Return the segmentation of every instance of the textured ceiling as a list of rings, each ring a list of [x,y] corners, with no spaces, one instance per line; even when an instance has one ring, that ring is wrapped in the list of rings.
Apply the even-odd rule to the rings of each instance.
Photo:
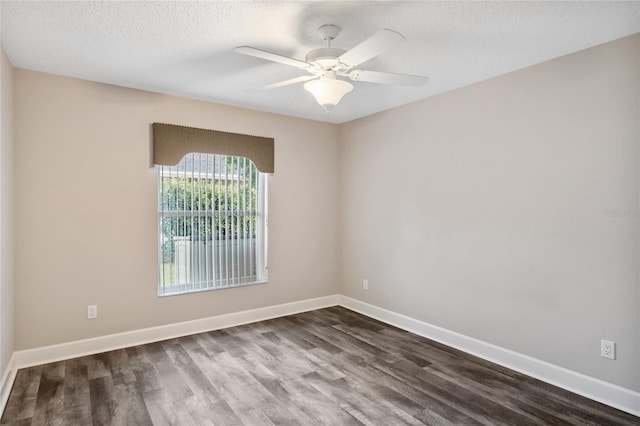
[[[1,5],[2,43],[13,65],[17,67],[141,89],[336,123],[344,122],[385,110],[635,33],[640,31],[640,2],[399,2],[308,1],[156,2],[16,2],[2,0]],[[342,31],[332,46],[348,49],[382,28],[390,28],[403,34],[407,41],[358,67],[381,71],[426,75],[431,78],[427,85],[418,89],[360,82],[331,113],[325,113],[301,84],[260,92],[247,93],[248,89],[303,75],[298,69],[237,54],[232,51],[235,46],[248,45],[303,60],[307,51],[324,45],[317,35],[317,27],[330,23],[340,26]]]

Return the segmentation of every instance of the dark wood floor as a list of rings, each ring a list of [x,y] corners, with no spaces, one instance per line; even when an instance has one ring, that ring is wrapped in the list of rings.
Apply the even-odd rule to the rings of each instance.
[[[252,425],[406,425],[484,424],[489,425],[569,424],[590,425],[640,425],[640,419],[472,356],[338,307],[334,307],[276,319],[19,370],[1,421],[1,425]]]

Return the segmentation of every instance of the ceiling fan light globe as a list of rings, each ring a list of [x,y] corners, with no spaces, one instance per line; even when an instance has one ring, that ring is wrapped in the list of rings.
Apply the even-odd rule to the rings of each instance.
[[[313,80],[304,84],[304,88],[312,94],[316,100],[324,109],[328,111],[340,102],[344,95],[345,95],[353,90],[353,85],[346,81],[334,79],[321,79],[319,80]]]

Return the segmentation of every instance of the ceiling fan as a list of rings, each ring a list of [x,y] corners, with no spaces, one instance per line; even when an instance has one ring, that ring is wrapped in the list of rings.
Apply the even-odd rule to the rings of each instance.
[[[327,42],[327,47],[320,48],[309,51],[303,61],[248,46],[235,47],[235,52],[295,67],[308,72],[310,74],[271,84],[250,90],[255,91],[266,90],[303,82],[305,89],[312,93],[318,103],[327,111],[339,103],[343,96],[353,90],[353,84],[338,77],[345,77],[352,81],[359,81],[375,83],[418,87],[424,85],[428,81],[428,77],[413,75],[390,73],[359,69],[354,68],[379,54],[406,39],[399,33],[389,29],[381,30],[348,51],[331,46],[331,41],[339,35],[340,28],[335,25],[330,24],[321,26],[318,30],[320,37]]]

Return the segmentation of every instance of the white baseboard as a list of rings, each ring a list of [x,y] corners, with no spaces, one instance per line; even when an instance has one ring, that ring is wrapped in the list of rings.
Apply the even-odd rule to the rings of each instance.
[[[17,368],[15,368],[15,357],[16,356],[12,355],[9,361],[0,381],[0,416],[1,416],[7,403],[11,389],[13,385],[16,376]]]
[[[640,393],[576,372],[479,340],[388,310],[345,296],[339,296],[339,304],[344,307],[367,316],[471,354],[583,396],[640,417]]]
[[[137,330],[14,352],[0,383],[0,414],[4,410],[10,390],[18,369],[153,342],[285,316],[297,313],[338,305],[413,333],[439,342],[554,385],[640,417],[640,393],[597,379],[521,354],[394,312],[346,296],[333,295],[249,310],[167,325]]]
[[[214,330],[255,322],[337,305],[339,295],[333,295],[248,310],[177,323],[114,334],[14,352],[14,365],[17,369],[63,360],[154,342]]]

